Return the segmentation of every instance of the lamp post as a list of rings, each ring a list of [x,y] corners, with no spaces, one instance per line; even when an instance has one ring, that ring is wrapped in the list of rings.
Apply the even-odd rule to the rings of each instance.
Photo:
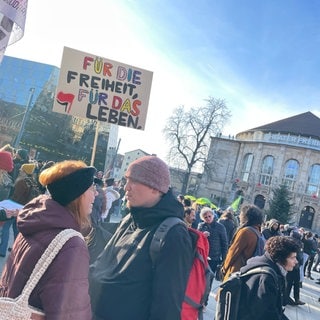
[[[16,148],[19,146],[21,139],[22,136],[24,131],[25,126],[31,107],[32,100],[35,89],[36,88],[30,88],[30,92],[28,100],[26,107],[26,108],[21,125],[18,135],[16,138],[16,140],[14,146]]]

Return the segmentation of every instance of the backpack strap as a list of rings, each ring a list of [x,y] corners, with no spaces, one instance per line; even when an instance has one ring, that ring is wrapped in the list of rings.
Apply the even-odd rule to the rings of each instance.
[[[263,232],[260,232],[255,228],[251,226],[247,226],[248,229],[255,233],[257,237],[257,241],[254,253],[252,254],[257,255],[261,255],[265,252],[264,247],[264,245],[266,241],[262,233]],[[263,248],[262,246],[260,251],[260,241],[263,241]]]
[[[256,267],[249,270],[245,272],[240,274],[240,277],[244,277],[249,276],[255,274],[260,274],[262,273],[271,275],[275,283],[277,288],[278,288],[278,276],[274,270],[270,267],[265,265],[264,266]]]
[[[247,226],[246,228],[250,229],[252,231],[256,234],[258,238],[261,236],[259,232],[258,233],[257,229],[251,226]]]
[[[185,225],[185,224],[180,218],[176,217],[169,217],[164,220],[161,223],[156,230],[153,236],[150,246],[149,250],[152,263],[153,267],[155,267],[158,257],[160,250],[163,245],[166,235],[171,228],[176,225],[179,224]]]
[[[183,220],[176,217],[168,217],[159,225],[155,232],[150,245],[150,255],[154,269],[161,249],[163,245],[166,235],[170,229],[174,226],[178,224],[182,224],[187,228],[190,235],[194,243],[193,245],[196,246],[195,244],[198,240],[198,237],[202,237],[206,239],[200,231],[192,229],[187,227]],[[198,258],[203,265],[205,270],[206,286],[204,295],[201,299],[205,299],[211,288],[211,281],[213,277],[213,273],[201,254],[195,249],[195,258]],[[198,320],[203,320],[203,301],[199,304],[191,298],[185,294],[183,301],[198,311]]]

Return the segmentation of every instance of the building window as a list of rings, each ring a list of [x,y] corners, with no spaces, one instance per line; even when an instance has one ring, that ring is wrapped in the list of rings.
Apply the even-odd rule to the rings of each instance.
[[[248,182],[250,173],[251,171],[252,166],[254,157],[253,158],[253,154],[249,153],[251,154],[246,154],[243,161],[243,165],[241,174],[240,179],[245,182]]]
[[[263,160],[261,170],[259,182],[260,184],[269,186],[270,185],[271,185],[273,170],[274,162],[274,158],[271,156],[266,156]]]
[[[320,165],[318,164],[314,164],[316,165],[312,165],[309,172],[308,181],[306,192],[308,194],[314,196],[319,196],[320,180]]]
[[[288,160],[285,165],[284,173],[282,181],[282,184],[286,185],[288,188],[288,190],[293,190],[294,188],[297,177],[299,170],[299,164],[297,160],[296,160],[290,159],[292,160]]]

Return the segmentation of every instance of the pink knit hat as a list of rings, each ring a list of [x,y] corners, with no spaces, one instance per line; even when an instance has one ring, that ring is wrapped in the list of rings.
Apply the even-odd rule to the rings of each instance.
[[[163,193],[167,193],[169,189],[170,185],[170,174],[169,169],[167,165],[164,161],[159,158],[155,156],[145,156],[138,159],[131,163],[128,168],[126,173],[126,177],[129,177],[143,184],[160,191]]]
[[[5,171],[10,172],[12,171],[14,167],[13,160],[11,153],[7,151],[0,151],[0,169],[5,170]]]

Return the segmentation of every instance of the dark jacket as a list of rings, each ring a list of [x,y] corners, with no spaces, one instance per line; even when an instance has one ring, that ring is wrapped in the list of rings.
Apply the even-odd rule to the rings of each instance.
[[[40,195],[40,190],[37,183],[32,176],[24,175],[26,174],[22,174],[18,176],[14,185],[13,193],[11,197],[12,200],[20,204],[24,205],[26,204],[34,198]]]
[[[93,227],[95,227],[99,225],[102,221],[101,215],[106,209],[106,196],[105,192],[101,186],[97,185],[96,186],[96,190],[98,194],[96,196],[94,201],[92,210],[91,215],[91,222]]]
[[[270,238],[271,237],[275,236],[279,236],[280,234],[279,227],[280,229],[280,222],[275,219],[271,219],[268,224],[268,227],[263,230],[262,233],[264,237],[266,240]],[[275,229],[272,227],[276,224],[278,224],[278,227]]]
[[[28,203],[17,217],[17,224],[20,232],[14,244],[13,248],[4,268],[0,282],[0,296],[15,298],[20,294],[37,262],[47,246],[56,235],[64,229],[69,228],[79,231],[79,227],[75,220],[68,210],[53,200],[44,195]],[[76,320],[91,320],[91,314],[90,301],[88,293],[88,280],[89,258],[88,251],[85,243],[80,237],[73,237],[66,243],[48,268],[30,296],[29,304],[44,311],[46,315],[46,320],[59,320],[63,319]]]
[[[309,238],[304,237],[302,240],[302,241],[304,245],[304,252],[310,256],[315,256],[315,255],[317,252],[317,243],[313,237],[309,237]]]
[[[247,261],[247,265],[240,269],[241,272],[245,272],[256,267],[264,266],[268,266],[274,270],[277,275],[277,281],[275,282],[272,276],[264,273],[252,275],[246,280],[241,293],[239,315],[242,320],[283,320],[288,318],[283,313],[283,309],[282,305],[285,286],[285,274],[282,273],[278,265],[273,261],[268,253],[266,253],[262,256],[257,256],[252,258]]]
[[[208,238],[209,246],[209,256],[212,260],[217,261],[224,261],[225,258],[228,250],[228,241],[227,237],[226,228],[220,223],[216,221],[213,221],[213,222],[209,224],[205,222],[200,223],[198,226],[198,230],[204,232],[202,231],[207,231],[211,234]]]
[[[230,244],[235,232],[237,228],[236,224],[235,223],[232,219],[224,218],[218,220],[218,222],[224,225],[226,229],[228,241],[228,244]]]
[[[13,170],[9,173],[12,178],[13,182],[15,182],[19,174],[21,166],[24,164],[30,163],[28,158],[21,159],[17,158],[14,158],[13,161],[14,166]]]
[[[158,256],[158,262],[153,271],[149,248],[155,231],[163,219],[172,216],[183,219],[183,208],[169,190],[153,208],[131,208],[131,212],[125,217],[102,253],[90,268],[90,292],[93,311],[95,319],[118,320],[138,319],[143,320],[165,320],[180,319],[180,311],[193,258],[191,239],[185,225],[179,224],[170,229]]]
[[[6,221],[10,219],[11,218],[8,218],[5,210],[4,209],[0,209],[0,221],[3,222],[1,221]]]
[[[303,265],[304,258],[303,257],[303,250],[304,246],[302,241],[302,237],[300,233],[298,231],[292,230],[290,233],[290,237],[292,237],[299,247],[299,251],[297,252],[297,256],[298,264],[294,267],[297,268],[298,268]]]

